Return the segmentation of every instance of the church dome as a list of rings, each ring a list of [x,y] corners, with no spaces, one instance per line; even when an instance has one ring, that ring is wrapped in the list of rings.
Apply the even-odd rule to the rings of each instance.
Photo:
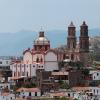
[[[40,33],[39,31],[39,36],[34,42],[34,44],[42,45],[49,44],[51,42],[44,36],[44,32],[42,30]]]

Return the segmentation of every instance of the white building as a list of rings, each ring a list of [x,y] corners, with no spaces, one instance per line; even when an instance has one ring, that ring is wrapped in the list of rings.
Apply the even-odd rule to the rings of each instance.
[[[33,47],[32,49],[28,49],[23,52],[23,61],[19,62],[17,62],[11,65],[12,75],[14,77],[19,77],[24,76],[29,77],[36,76],[36,70],[40,69],[41,70],[49,71],[58,70],[58,60],[57,55],[53,49],[50,49],[50,41],[44,36],[44,32],[39,32],[39,36],[34,42]]]
[[[11,77],[11,73],[10,66],[12,59],[11,61],[10,57],[5,56],[1,56],[0,59],[0,82],[6,82],[10,79],[8,78]]]
[[[92,79],[92,80],[97,81],[99,81],[100,79],[100,70],[91,70],[89,74],[91,75]]]
[[[12,94],[8,92],[2,93],[0,91],[0,100],[15,100],[15,94]]]
[[[24,97],[28,97],[41,96],[41,92],[39,88],[20,88],[16,91],[19,92],[19,97],[23,98]]]
[[[95,99],[96,100],[100,100],[100,86],[96,87],[90,87],[91,90]]]

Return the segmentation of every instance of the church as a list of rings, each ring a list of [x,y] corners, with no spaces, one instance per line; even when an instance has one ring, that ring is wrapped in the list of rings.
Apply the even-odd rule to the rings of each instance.
[[[56,52],[52,49],[50,47],[50,42],[47,38],[44,33],[44,31],[40,31],[39,33],[39,37],[36,39],[35,40],[33,46],[33,48],[31,49],[29,48],[23,52],[23,61],[19,62],[17,62],[11,65],[12,72],[12,76],[15,77],[19,77],[23,76],[30,77],[36,76],[36,71],[38,70],[51,71],[58,70],[58,60]]]
[[[89,40],[88,31],[88,27],[86,23],[85,24],[85,20],[80,27],[80,33],[79,40],[77,40],[76,33],[76,28],[72,22],[71,23],[68,28],[68,32],[67,43],[68,54],[71,60],[74,61],[79,61],[83,63],[84,65],[84,67],[88,67],[88,61],[89,57],[88,59],[89,55],[88,57],[89,51]]]
[[[83,21],[82,25],[80,27],[80,35],[78,39],[76,33],[76,28],[74,24],[73,23],[72,21],[68,27],[68,31],[67,42],[67,47],[65,51],[63,51],[57,50],[58,58],[58,60],[59,62],[64,60],[65,61],[71,61],[76,62],[78,61],[83,63],[84,67],[88,67],[89,65],[88,66],[89,54],[89,40],[88,31],[88,27],[85,21]]]
[[[87,23],[86,25],[85,20],[82,25],[80,27],[80,35],[78,43],[77,41],[76,32],[76,28],[72,21],[68,27],[68,32],[67,43],[67,47],[65,52],[59,52],[58,50],[52,49],[51,48],[50,42],[46,36],[45,35],[44,31],[40,31],[39,34],[39,36],[35,40],[33,44],[33,48],[31,50],[30,48],[26,49],[23,53],[23,59],[22,61],[18,61],[14,63],[11,65],[12,75],[14,77],[23,77],[21,76],[30,77],[36,77],[36,73],[38,70],[51,71],[59,70],[59,68],[58,63],[67,59],[67,61],[74,61],[74,62],[78,61],[83,62],[85,67],[89,66],[88,65],[88,59],[89,47],[89,43],[88,28]]]

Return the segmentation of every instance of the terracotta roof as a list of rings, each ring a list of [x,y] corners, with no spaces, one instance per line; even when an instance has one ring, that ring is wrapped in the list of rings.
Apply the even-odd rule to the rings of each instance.
[[[72,97],[70,97],[69,100],[74,100],[74,98]]]
[[[0,95],[4,96],[7,96],[11,93],[7,92],[5,92]]]
[[[65,96],[65,93],[61,93],[63,92],[59,93],[54,93],[50,95],[55,96],[61,97]]]
[[[90,87],[73,87],[72,89],[76,91],[86,91],[90,89]]]
[[[25,78],[24,76],[22,77],[11,77],[12,80],[16,80],[20,79]]]
[[[52,75],[68,75],[68,72],[64,72],[60,71],[61,72],[52,72]]]
[[[20,88],[16,91],[18,92],[27,91],[27,88],[22,88],[24,87]]]
[[[100,69],[100,66],[96,66],[96,68]]]
[[[14,100],[26,100],[28,99],[22,98],[17,98]]]
[[[40,89],[38,88],[20,88],[16,91],[19,92],[23,92],[21,91],[28,92],[40,92]]]

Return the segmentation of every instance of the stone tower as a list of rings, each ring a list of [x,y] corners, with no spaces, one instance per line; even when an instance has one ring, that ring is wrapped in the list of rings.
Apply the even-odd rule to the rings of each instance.
[[[76,33],[75,35],[76,31],[76,28],[73,23],[74,22],[71,22],[68,28],[68,35],[67,42],[67,46],[69,50],[72,50],[76,48]]]
[[[74,54],[75,56],[76,43],[76,28],[73,23],[72,21],[68,27],[68,33],[67,42],[67,46],[69,54],[70,59],[71,59],[73,62],[75,57]]]
[[[85,20],[82,25],[80,27],[80,39],[79,37],[80,50],[79,49],[80,53],[80,61],[83,62],[84,66],[87,67],[88,66],[89,52],[89,40],[88,31],[88,27],[86,23],[85,24]]]
[[[82,25],[80,27],[80,52],[89,52],[89,40],[88,31],[88,27],[85,22],[85,20]]]

